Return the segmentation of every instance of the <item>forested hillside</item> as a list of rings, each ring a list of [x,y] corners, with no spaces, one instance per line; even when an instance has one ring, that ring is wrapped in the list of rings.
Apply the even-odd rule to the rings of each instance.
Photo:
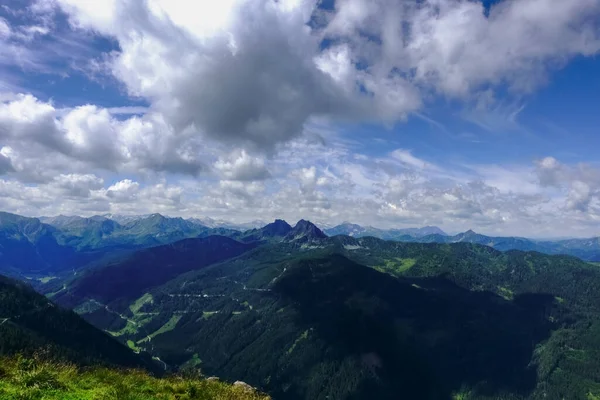
[[[92,296],[72,305],[89,321],[107,331],[137,351],[148,351],[164,360],[171,368],[198,369],[232,380],[241,379],[272,394],[275,398],[296,399],[357,398],[397,398],[400,392],[405,398],[519,399],[585,399],[600,395],[600,271],[595,266],[570,257],[518,251],[503,253],[489,247],[466,243],[434,244],[388,242],[374,238],[326,237],[307,224],[301,224],[296,233],[288,233],[283,241],[267,242],[234,258],[191,270],[129,299],[120,298],[100,307]],[[76,285],[66,292],[80,290]]]
[[[95,328],[71,311],[60,308],[53,303],[24,284],[0,276],[0,355],[23,354],[30,354],[42,350],[57,358],[85,365],[102,364],[125,366],[149,366],[148,360],[143,360],[137,355],[105,333]]]

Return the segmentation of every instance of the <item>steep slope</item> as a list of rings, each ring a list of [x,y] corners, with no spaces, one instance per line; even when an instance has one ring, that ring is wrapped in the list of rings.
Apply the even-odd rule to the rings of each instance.
[[[44,217],[44,220],[51,224],[62,237],[62,242],[78,251],[92,251],[99,250],[110,251],[114,249],[131,249],[148,247],[175,242],[187,238],[193,238],[218,234],[227,235],[234,235],[240,232],[219,228],[212,229],[189,220],[166,217],[160,214],[149,214],[151,215],[133,217],[97,216],[87,218],[72,216]],[[117,220],[114,220],[107,217],[112,217]]]
[[[218,236],[210,236],[205,238],[187,239],[175,243],[142,250],[123,260],[113,262],[109,265],[101,266],[92,270],[71,284],[69,291],[56,296],[56,301],[72,306],[78,303],[83,299],[92,298],[105,304],[120,299],[135,299],[141,295],[150,288],[161,285],[183,273],[210,265],[239,255],[253,248],[254,244],[245,244],[226,237]]]
[[[272,223],[268,224],[261,228],[252,229],[244,232],[236,236],[236,238],[242,241],[247,242],[259,241],[268,240],[281,240],[289,234],[292,228],[286,221],[277,219]]]
[[[325,233],[324,233],[315,225],[309,221],[304,220],[300,220],[284,237],[284,241],[291,242],[306,244],[319,241],[328,237]]]
[[[163,216],[159,214],[153,214],[146,217],[131,221],[123,225],[123,230],[113,237],[117,240],[125,242],[129,245],[136,245],[144,247],[155,245],[170,243],[187,238],[198,237],[210,229],[208,228],[180,218],[171,218]]]
[[[50,274],[57,271],[69,269],[71,265],[85,261],[85,256],[81,259],[71,247],[59,243],[60,233],[54,228],[49,225],[43,224],[38,218],[28,218],[8,213],[0,212],[0,273],[13,276],[21,276],[29,274]]]
[[[80,364],[108,364],[124,366],[140,366],[144,365],[141,359],[127,348],[99,330],[90,325],[74,313],[60,308],[43,297],[24,284],[5,278],[0,276],[0,355],[8,355],[18,353],[31,353],[42,350],[49,352],[50,356],[71,361]]]
[[[45,218],[46,223],[57,228],[64,237],[63,242],[67,245],[79,250],[91,250],[118,244],[111,241],[111,236],[124,229],[120,224],[112,220],[99,216],[89,218],[60,216],[52,218]]]
[[[488,247],[466,243],[438,244],[387,242],[376,238],[318,238],[318,245],[300,246],[294,240],[264,245],[231,260],[185,274],[134,299],[110,303],[111,310],[79,308],[86,318],[136,348],[152,352],[172,366],[194,367],[232,379],[242,379],[273,394],[275,398],[304,399],[347,398],[398,398],[398,392],[407,398],[472,398],[583,399],[600,394],[600,270],[575,258],[520,252],[503,253]]]
[[[534,344],[547,337],[552,324],[544,318],[544,312],[551,307],[553,296],[540,295],[529,303],[510,302],[490,293],[471,292],[441,279],[397,279],[360,265],[338,255],[311,256],[303,260],[289,259],[278,264],[258,260],[266,256],[257,250],[236,261],[200,271],[193,277],[187,274],[150,293],[153,302],[146,302],[140,311],[158,313],[154,322],[146,323],[144,331],[123,334],[122,339],[132,341],[142,348],[149,346],[169,364],[185,365],[202,360],[201,369],[231,379],[238,378],[269,391],[276,398],[300,399],[351,398],[395,399],[400,392],[408,398],[448,398],[464,385],[484,385],[486,390],[526,392],[535,387],[535,370],[528,368]],[[171,315],[179,315],[175,322],[158,334],[145,332],[160,331]]]

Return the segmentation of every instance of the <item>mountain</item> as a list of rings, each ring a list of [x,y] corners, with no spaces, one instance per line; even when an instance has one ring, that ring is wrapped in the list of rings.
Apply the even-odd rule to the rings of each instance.
[[[22,353],[31,354],[42,349],[50,353],[54,357],[85,365],[106,364],[131,367],[144,365],[143,360],[132,352],[126,347],[85,321],[73,312],[60,308],[25,284],[0,276],[0,356]]]
[[[272,223],[268,224],[261,228],[252,229],[244,232],[237,236],[240,240],[247,242],[267,240],[277,239],[281,240],[292,231],[292,228],[286,221],[278,219]]]
[[[230,233],[219,229],[211,229],[205,226],[180,218],[171,218],[156,214],[141,216],[118,217],[113,215],[103,216],[96,216],[88,218],[58,216],[60,217],[45,217],[44,220],[53,225],[60,233],[63,243],[79,251],[93,251],[120,248],[131,249],[147,247],[174,242],[179,240],[219,233]]]
[[[67,290],[89,292],[71,304],[84,318],[138,350],[147,350],[173,367],[194,368],[232,380],[241,379],[282,399],[364,398],[397,399],[400,392],[405,398],[454,399],[587,399],[600,394],[600,269],[576,258],[518,251],[499,252],[491,247],[468,243],[410,243],[344,236],[327,237],[308,221],[301,221],[280,241],[267,241],[237,256],[199,268],[181,268],[188,271],[160,284],[135,291],[136,295],[101,297],[90,278],[86,291],[76,284]],[[153,271],[159,268],[178,269],[188,258],[166,257],[156,262]],[[128,280],[124,279],[134,285],[137,277]]]
[[[210,236],[205,238],[187,239],[175,243],[142,250],[122,260],[116,260],[107,265],[96,268],[72,282],[69,291],[58,294],[55,298],[64,304],[72,304],[83,299],[91,298],[102,303],[109,303],[118,299],[135,299],[151,288],[161,285],[183,273],[203,268],[207,266],[239,255],[253,248],[253,244],[241,243],[229,238],[220,236]]]
[[[29,274],[51,274],[56,271],[69,269],[71,265],[76,265],[87,262],[86,256],[79,256],[74,249],[60,242],[60,232],[52,226],[44,224],[38,218],[29,218],[7,213],[0,212],[0,273],[12,276],[21,276]]]
[[[421,237],[417,237],[398,239],[401,241],[409,241],[425,243],[457,243],[462,242],[486,245],[501,251],[513,250],[532,251],[536,251],[548,254],[562,254],[575,256],[587,261],[600,261],[600,238],[582,239],[574,239],[555,241],[537,241],[529,239],[517,237],[492,237],[479,234],[470,229],[469,231],[452,236],[446,236],[438,234],[434,234]]]
[[[309,221],[301,220],[285,235],[284,240],[289,242],[304,243],[308,243],[317,241],[329,237],[316,226]]]
[[[60,216],[52,218],[44,218],[47,224],[51,225],[59,230],[63,243],[79,250],[86,249],[95,249],[103,247],[101,243],[111,240],[112,235],[124,229],[120,224],[112,220],[99,216],[95,216],[90,218],[76,217],[68,217]]]
[[[152,398],[171,399],[211,399],[268,400],[269,398],[243,382],[232,385],[214,379],[208,380],[198,375],[185,377],[156,377],[164,374],[163,365],[151,360],[148,354],[137,354],[105,333],[92,326],[74,313],[60,308],[24,284],[0,276],[0,399],[148,399]]]
[[[131,215],[111,214],[105,214],[100,216],[114,221],[122,225],[141,219],[149,217],[152,214],[140,215]]]
[[[398,240],[407,239],[407,237],[414,237],[416,238],[434,234],[446,236],[446,235],[439,227],[430,226],[419,228],[414,228],[394,229],[384,230],[371,227],[365,227],[347,222],[345,222],[332,228],[326,229],[325,233],[330,236],[341,235],[346,235],[354,237],[362,237],[371,236],[387,240]]]

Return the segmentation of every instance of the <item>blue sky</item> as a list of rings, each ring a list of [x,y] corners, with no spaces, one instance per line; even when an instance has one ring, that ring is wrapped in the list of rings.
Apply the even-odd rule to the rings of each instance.
[[[0,11],[0,209],[30,215],[160,212],[187,217],[209,216],[234,221],[307,218],[328,226],[348,220],[381,227],[437,225],[451,232],[473,229],[488,234],[531,236],[598,236],[600,219],[600,112],[600,4],[595,0],[575,0],[558,5],[550,0],[477,1],[447,0],[398,3],[390,0],[342,0],[319,3],[311,0],[261,1],[232,0],[196,4],[193,11],[187,2],[114,0],[100,3],[66,0],[39,0],[31,2],[9,1]]]

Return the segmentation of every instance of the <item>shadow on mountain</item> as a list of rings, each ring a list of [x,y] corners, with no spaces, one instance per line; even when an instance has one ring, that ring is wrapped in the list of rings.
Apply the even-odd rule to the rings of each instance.
[[[172,244],[164,245],[142,250],[121,261],[115,261],[108,265],[90,271],[74,284],[70,293],[57,296],[56,300],[63,306],[74,306],[82,299],[88,297],[95,298],[107,303],[121,298],[128,299],[135,299],[139,297],[150,288],[163,284],[181,274],[194,270],[198,270],[207,266],[239,255],[254,248],[256,244],[245,244],[223,236],[210,236],[205,238],[185,239]]]
[[[535,345],[549,336],[552,325],[548,320],[553,301],[552,295],[527,295],[508,301],[490,292],[472,292],[461,288],[442,278],[398,279],[355,263],[337,254],[323,259],[302,261],[279,280],[274,290],[293,303],[299,312],[297,325],[312,329],[327,346],[327,357],[346,364],[350,358],[354,367],[345,369],[346,377],[336,373],[326,378],[340,381],[330,387],[354,386],[355,390],[323,393],[312,398],[447,399],[467,388],[477,395],[528,394],[535,388],[537,371],[530,363]]]

